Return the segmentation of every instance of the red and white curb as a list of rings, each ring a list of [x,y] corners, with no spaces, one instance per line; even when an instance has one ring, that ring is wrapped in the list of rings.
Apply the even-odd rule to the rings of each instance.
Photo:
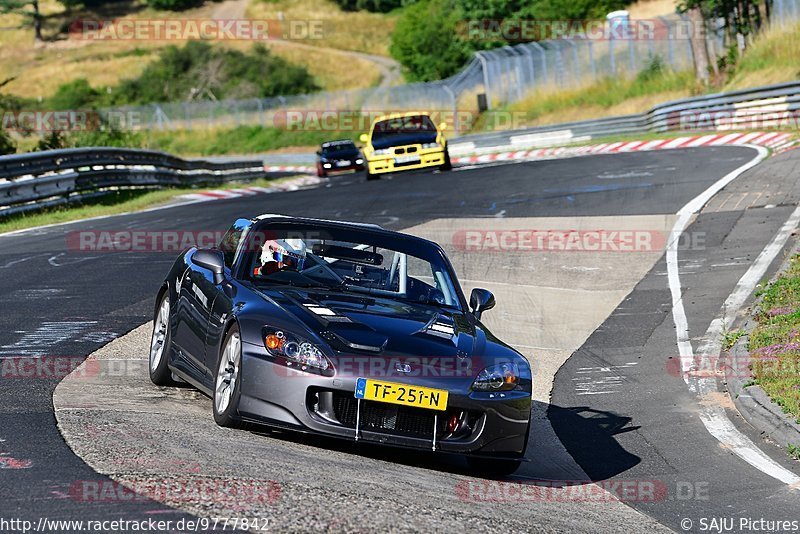
[[[178,198],[189,200],[216,200],[279,192],[294,191],[306,187],[317,185],[325,180],[314,176],[302,176],[289,180],[285,180],[273,186],[267,187],[250,186],[241,188],[229,189],[208,190],[182,195]]]
[[[619,142],[580,146],[542,148],[527,150],[522,150],[453,158],[453,163],[466,164],[475,164],[511,160],[550,159],[599,154],[617,153],[714,146],[753,144],[770,148],[777,153],[794,148],[800,143],[800,139],[793,139],[793,133],[774,132],[770,133],[758,132],[745,133],[713,134],[698,136],[690,136],[659,140]]]
[[[265,166],[264,169],[267,173],[272,172],[279,172],[283,173],[290,172],[295,172],[299,174],[308,173],[312,173],[316,172],[316,168],[312,166],[292,165],[274,165],[270,166]]]

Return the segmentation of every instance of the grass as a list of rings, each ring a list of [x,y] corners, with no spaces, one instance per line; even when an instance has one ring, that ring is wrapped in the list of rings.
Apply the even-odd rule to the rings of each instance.
[[[281,16],[287,21],[322,21],[320,38],[304,39],[302,42],[319,47],[356,51],[381,56],[389,56],[389,46],[397,15],[393,14],[370,13],[365,11],[349,12],[342,11],[337,4],[330,0],[252,0],[247,9],[247,17],[254,19],[278,20]]]
[[[725,86],[725,90],[732,90],[796,80],[800,77],[800,27],[800,23],[796,23],[783,27],[778,27],[768,30],[755,40],[740,60]]]
[[[354,137],[354,132],[310,131],[292,131],[269,127],[251,126],[240,126],[232,129],[157,131],[147,132],[145,147],[168,152],[183,156],[195,156],[237,154],[256,154],[291,147],[316,147],[325,141],[336,138]]]
[[[198,191],[198,189],[182,188],[168,188],[170,189],[148,190],[143,189],[133,190],[128,189],[114,191],[107,194],[71,204],[52,207],[37,212],[16,214],[8,217],[0,218],[0,233],[40,226],[68,222],[81,219],[138,211],[166,204],[180,195]],[[248,186],[269,186],[290,178],[270,179],[265,178],[246,183],[230,183],[212,187],[216,189],[227,189]]]
[[[787,413],[796,418],[800,416],[800,254],[791,257],[788,269],[781,273],[775,281],[760,291],[761,300],[756,318],[758,324],[750,335],[748,346],[751,356],[754,381]]]
[[[543,125],[592,119],[608,116],[624,115],[645,112],[655,105],[667,101],[687,97],[698,92],[692,72],[681,72],[677,73],[667,70],[650,77],[643,76],[633,79],[617,79],[607,78],[581,88],[557,91],[547,89],[535,92],[518,102],[506,108],[507,111],[524,113],[529,126]]]
[[[747,332],[743,329],[736,330],[727,330],[723,332],[721,342],[722,350],[726,351],[731,349],[736,343],[739,339],[747,335]]]

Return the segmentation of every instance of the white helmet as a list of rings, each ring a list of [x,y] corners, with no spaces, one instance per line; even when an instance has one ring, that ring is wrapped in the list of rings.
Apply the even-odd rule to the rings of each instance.
[[[304,262],[306,257],[306,243],[301,239],[279,239],[277,240],[267,241],[262,248],[261,259],[262,265],[272,262],[278,262],[278,270],[287,267],[293,268],[299,271],[303,269]]]

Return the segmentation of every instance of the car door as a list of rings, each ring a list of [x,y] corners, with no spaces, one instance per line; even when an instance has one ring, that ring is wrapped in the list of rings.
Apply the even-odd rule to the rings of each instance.
[[[208,270],[193,263],[190,258],[188,268],[183,274],[179,282],[177,318],[173,333],[173,342],[178,350],[179,357],[175,365],[203,382],[207,382],[208,373],[205,363],[205,342],[207,326],[215,295],[215,286],[212,273]]]
[[[206,350],[205,365],[210,371],[212,380],[215,374],[226,325],[235,305],[236,296],[241,287],[234,279],[234,265],[241,254],[246,234],[253,224],[252,220],[244,219],[238,219],[230,228],[223,237],[218,246],[223,253],[225,266],[223,283],[212,288],[214,298],[209,312],[205,342]]]

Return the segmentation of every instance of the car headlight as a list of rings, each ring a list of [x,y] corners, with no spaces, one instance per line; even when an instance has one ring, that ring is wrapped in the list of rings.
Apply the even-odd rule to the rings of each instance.
[[[293,334],[280,330],[271,330],[266,332],[264,339],[264,343],[266,348],[271,355],[281,357],[287,360],[287,365],[298,364],[301,370],[305,370],[309,367],[324,371],[328,369],[331,365],[329,361],[316,345]]]
[[[387,148],[388,149],[377,149],[373,151],[373,155],[378,156],[382,156],[391,154],[391,150]]]
[[[436,142],[431,142],[433,143],[423,143],[421,146],[422,150],[436,148],[440,148],[441,146],[440,144]]]
[[[484,368],[478,375],[472,385],[472,389],[476,391],[503,391],[512,390],[516,388],[520,380],[520,375],[518,366],[514,363],[505,363]]]
[[[358,164],[363,164],[363,161],[365,161],[361,158],[359,158],[355,160],[355,163]]]
[[[331,164],[329,163],[324,163],[323,166],[325,168],[331,168]]]

